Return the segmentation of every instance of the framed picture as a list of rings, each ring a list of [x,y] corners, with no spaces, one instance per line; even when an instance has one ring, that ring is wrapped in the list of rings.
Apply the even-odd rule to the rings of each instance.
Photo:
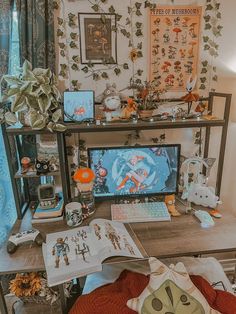
[[[68,91],[64,92],[64,122],[81,122],[90,120],[94,119],[95,111],[94,91],[90,90],[82,90],[78,91]]]
[[[108,64],[117,64],[117,34],[115,30],[116,28],[116,15],[108,13],[101,14],[93,13],[78,13],[79,23],[80,45],[81,64],[85,64],[91,62],[94,64],[101,64],[105,62]]]

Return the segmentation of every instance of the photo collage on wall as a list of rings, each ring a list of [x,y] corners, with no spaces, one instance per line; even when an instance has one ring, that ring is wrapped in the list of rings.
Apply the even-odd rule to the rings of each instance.
[[[201,11],[202,13],[201,7],[197,6],[158,6],[157,8],[150,11],[150,56],[150,81],[155,80],[161,88],[174,91],[184,91],[187,80],[191,75],[195,77],[197,70],[199,55],[200,31]]]

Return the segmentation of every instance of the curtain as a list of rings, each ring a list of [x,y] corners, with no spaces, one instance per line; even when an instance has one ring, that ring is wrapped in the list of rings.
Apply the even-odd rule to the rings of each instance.
[[[46,68],[50,68],[55,74],[55,56],[54,33],[54,23],[53,0],[16,0],[16,4],[18,16],[20,51],[21,65],[25,59],[29,60],[32,64],[33,68],[37,67]],[[36,138],[34,135],[22,136],[22,151],[23,155],[28,156],[33,160],[37,157]],[[31,199],[37,199],[37,187],[40,183],[40,179],[34,178],[36,179],[29,179],[29,190]]]
[[[8,233],[10,230],[16,219],[16,211],[14,201],[14,197],[12,191],[11,183],[7,160],[5,152],[1,129],[0,130],[0,246],[4,241],[7,237]],[[13,4],[11,0],[1,0],[0,25],[0,79],[4,74],[8,73],[9,63],[9,59],[11,36],[11,28],[12,12]]]
[[[30,61],[34,67],[52,68],[50,69],[55,73],[55,57],[54,34],[54,25],[53,4],[53,0],[16,0],[18,15],[19,30],[20,42],[20,47],[21,63],[26,59]]]

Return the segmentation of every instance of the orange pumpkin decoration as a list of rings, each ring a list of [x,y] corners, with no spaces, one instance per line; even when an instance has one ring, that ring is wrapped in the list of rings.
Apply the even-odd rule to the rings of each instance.
[[[75,171],[73,178],[75,182],[84,183],[89,183],[93,181],[95,177],[94,171],[89,168],[80,168]]]

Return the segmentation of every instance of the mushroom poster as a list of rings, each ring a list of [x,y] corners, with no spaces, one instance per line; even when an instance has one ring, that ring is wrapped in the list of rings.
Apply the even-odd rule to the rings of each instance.
[[[150,80],[155,82],[161,88],[172,91],[184,91],[186,83],[190,75],[195,76],[197,72],[199,57],[200,29],[201,15],[202,11],[200,6],[159,6],[150,11]]]

